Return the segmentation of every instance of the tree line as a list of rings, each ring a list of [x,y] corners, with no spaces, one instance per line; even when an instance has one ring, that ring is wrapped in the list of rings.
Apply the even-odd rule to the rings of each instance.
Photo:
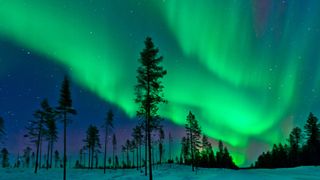
[[[320,125],[317,117],[310,113],[306,122],[304,126],[304,131],[298,127],[293,128],[285,144],[280,143],[278,144],[274,144],[272,149],[266,152],[264,152],[260,155],[255,163],[254,167],[259,168],[281,168],[301,166],[320,165]]]
[[[201,128],[198,123],[198,121],[193,113],[190,111],[188,115],[187,115],[185,128],[186,130],[186,136],[182,138],[181,143],[181,148],[180,159],[179,163],[182,164],[191,165],[193,172],[197,167],[216,168],[228,168],[235,169],[239,168],[235,165],[226,145],[225,147],[221,139],[218,144],[219,149],[215,154],[207,136],[201,133]]]

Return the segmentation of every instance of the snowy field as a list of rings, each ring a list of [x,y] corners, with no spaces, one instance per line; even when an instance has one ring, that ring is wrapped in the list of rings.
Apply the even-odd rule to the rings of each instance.
[[[278,169],[240,170],[216,169],[199,169],[197,173],[191,171],[191,167],[185,166],[174,165],[170,169],[168,165],[162,165],[164,166],[158,167],[154,170],[154,179],[166,180],[173,179],[181,179],[185,180],[190,179],[206,179],[210,180],[223,179],[223,180],[230,179],[238,179],[249,180],[247,179],[257,180],[270,179],[274,180],[281,179],[279,180],[296,179],[320,179],[320,167],[302,167],[286,169]],[[68,180],[86,180],[119,179],[134,180],[143,179],[147,179],[144,175],[136,170],[107,170],[106,176],[103,174],[103,170],[88,170],[68,169]],[[31,169],[0,169],[0,180],[49,180],[62,179],[62,169],[53,169],[48,171],[42,168],[36,176]]]

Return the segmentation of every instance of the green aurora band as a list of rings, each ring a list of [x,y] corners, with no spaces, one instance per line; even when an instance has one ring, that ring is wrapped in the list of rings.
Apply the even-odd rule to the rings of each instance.
[[[307,77],[301,75],[310,64],[320,57],[320,50],[315,48],[314,44],[319,42],[319,24],[320,1],[308,1],[314,8],[307,12],[301,14],[299,0],[284,4],[274,2],[265,4],[267,8],[261,8],[264,1],[243,1],[175,0],[159,1],[155,0],[136,5],[138,1],[128,1],[128,6],[139,7],[138,11],[142,11],[157,20],[158,26],[165,29],[165,35],[174,38],[170,41],[176,44],[177,48],[171,48],[159,37],[154,37],[161,53],[165,55],[164,64],[168,71],[165,81],[165,95],[170,103],[162,107],[160,114],[180,125],[184,125],[188,110],[194,111],[204,132],[214,139],[221,139],[228,144],[237,164],[244,164],[249,155],[248,147],[254,147],[253,141],[270,145],[275,142],[284,141],[289,131],[296,123],[292,121],[291,112],[297,108],[301,94],[300,85]],[[139,52],[143,46],[143,37],[152,33],[154,27],[142,32],[138,43],[131,43],[122,14],[125,10],[119,4],[113,5],[108,1],[79,1],[31,0],[0,0],[0,35],[66,66],[75,80],[105,100],[119,106],[131,117],[135,116],[136,108],[134,101],[133,87],[135,83],[135,73]],[[307,81],[311,88],[319,89],[320,70],[314,69],[314,76]],[[143,22],[131,22],[130,26],[142,26]],[[297,19],[305,19],[303,25],[297,26]],[[96,12],[91,10],[99,8]]]

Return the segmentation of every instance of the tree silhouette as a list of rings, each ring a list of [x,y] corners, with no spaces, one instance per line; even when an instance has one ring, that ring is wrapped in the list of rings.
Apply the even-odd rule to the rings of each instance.
[[[126,153],[127,160],[126,167],[130,167],[129,152],[131,147],[131,143],[130,140],[126,140],[126,142],[124,148],[124,149]]]
[[[171,134],[171,132],[169,132],[168,139],[169,154],[169,158],[168,162],[170,163],[170,168],[172,163],[173,163],[172,156],[172,148],[173,138]]]
[[[100,148],[101,144],[100,146],[99,135],[99,131],[97,127],[92,125],[91,124],[88,128],[86,133],[87,133],[86,137],[87,137],[85,141],[89,151],[89,168],[93,169],[93,164],[94,156],[96,153],[96,148]]]
[[[0,159],[3,161],[1,163],[3,168],[5,168],[9,167],[9,153],[7,149],[5,148],[4,147],[1,151],[1,155],[0,156],[1,158]]]
[[[299,127],[295,127],[291,132],[288,139],[289,145],[285,144],[284,145],[280,144],[274,144],[271,151],[263,152],[258,158],[255,164],[255,168],[280,168],[297,166],[302,165],[320,165],[320,154],[319,156],[320,150],[320,133],[318,120],[311,112],[308,117],[307,121],[304,127],[306,136],[306,143],[302,145],[302,131]]]
[[[49,104],[47,99],[44,99],[41,103],[41,107],[40,109],[35,111],[34,116],[34,120],[33,120],[29,122],[27,128],[26,126],[27,132],[28,133],[24,136],[27,137],[31,140],[31,142],[35,143],[36,147],[36,157],[35,168],[34,173],[37,173],[38,168],[42,167],[41,166],[41,151],[42,137],[47,134],[47,130],[45,124],[44,126],[45,121],[51,116],[48,114],[48,110],[51,108]]]
[[[54,157],[55,165],[56,169],[58,167],[60,167],[60,155],[58,151],[56,150],[54,153]]]
[[[320,150],[320,133],[318,119],[311,113],[310,113],[307,121],[304,127],[305,128],[306,138],[307,141],[305,146],[304,147],[303,151],[304,159],[304,164],[307,165],[319,165],[320,163],[320,154],[319,156]]]
[[[165,136],[164,132],[162,128],[160,128],[159,131],[159,162],[161,165],[163,156],[165,150],[164,149],[163,141],[164,141]]]
[[[107,116],[104,122],[103,126],[105,129],[105,134],[104,151],[104,175],[106,171],[107,152],[108,138],[109,133],[113,127],[113,118],[114,114],[113,114],[112,110],[109,110],[107,114]]]
[[[166,73],[166,72],[160,64],[163,58],[158,56],[159,51],[154,45],[151,38],[147,37],[145,41],[145,47],[141,53],[139,61],[141,65],[137,70],[137,84],[135,87],[136,94],[136,98],[135,102],[139,104],[139,109],[137,115],[143,117],[145,121],[145,133],[147,137],[148,150],[149,174],[149,179],[152,179],[152,156],[151,147],[152,149],[151,140],[151,134],[154,128],[158,126],[158,120],[160,119],[157,114],[159,104],[165,102],[164,97],[162,92],[164,87],[161,80]]]
[[[121,146],[122,158],[122,165],[124,169],[126,166],[125,160],[124,156],[126,156],[124,154],[126,153],[126,149],[125,145],[123,145]]]
[[[201,148],[202,146],[201,157],[201,166],[208,167],[209,167],[209,164],[213,162],[210,162],[209,159],[209,155],[210,155],[212,151],[212,147],[209,141],[208,142],[208,137],[205,135],[202,136],[202,140],[201,144],[202,142]]]
[[[300,157],[299,157],[301,153],[300,150],[301,136],[301,132],[302,132],[300,128],[299,127],[295,127],[291,132],[289,136],[288,143],[289,141],[290,147],[288,155],[289,162],[290,166],[298,166],[300,163]]]
[[[189,138],[183,137],[181,141],[182,149],[181,147],[181,152],[184,162],[184,164],[189,164],[190,154],[190,142]]]
[[[4,121],[4,120],[0,115],[0,141],[1,139],[5,134]]]
[[[116,164],[116,168],[120,167],[119,166],[119,160],[117,154],[115,157]]]
[[[57,137],[58,132],[57,129],[56,120],[58,113],[51,107],[50,106],[47,100],[44,108],[44,117],[45,135],[48,142],[47,156],[46,159],[46,169],[51,168],[52,164],[52,156],[54,143],[57,142],[58,136]]]
[[[62,114],[63,118],[63,124],[64,132],[63,130],[64,140],[63,142],[64,146],[63,151],[64,151],[63,158],[63,169],[64,167],[63,174],[63,180],[66,180],[66,169],[67,157],[66,153],[67,149],[66,147],[67,143],[67,128],[68,118],[68,114],[76,114],[76,112],[72,106],[72,102],[70,88],[70,84],[69,80],[67,76],[66,75],[62,83],[60,94],[59,104],[58,108],[57,108],[60,114]]]
[[[193,115],[191,111],[189,111],[189,113],[187,117],[187,122],[185,126],[187,134],[188,137],[190,141],[190,145],[191,159],[192,171],[194,171],[195,163],[196,163],[195,158],[196,152],[197,154],[201,146],[200,135],[201,137],[201,130],[196,119],[194,113]]]
[[[130,141],[130,145],[129,148],[132,153],[132,157],[133,161],[132,159],[132,165],[131,165],[134,169],[135,165],[135,161],[134,158],[135,154],[134,156],[135,149],[137,148],[136,142],[135,144],[135,140],[131,140],[133,141]]]
[[[115,154],[117,147],[117,141],[116,136],[117,135],[113,134],[112,142],[113,148],[112,147],[113,151],[113,161],[112,159],[113,164],[113,168],[114,168],[118,167],[115,165]]]
[[[30,147],[26,147],[23,151],[24,164],[24,168],[25,167],[29,168],[30,164],[31,154],[32,149]]]
[[[137,154],[139,149],[139,157],[137,157],[137,168],[140,167],[141,169],[141,146],[143,137],[142,130],[141,126],[136,126],[133,130],[132,136],[134,140],[136,143],[138,149],[137,150]],[[139,161],[139,166],[138,164]]]
[[[221,140],[219,140],[218,145],[218,152],[216,154],[217,167],[222,168],[223,166],[223,162],[224,164],[223,160],[224,148],[223,144]]]

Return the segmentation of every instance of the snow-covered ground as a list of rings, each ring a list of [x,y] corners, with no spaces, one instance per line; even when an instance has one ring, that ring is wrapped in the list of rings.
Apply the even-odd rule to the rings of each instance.
[[[210,180],[223,179],[223,180],[230,179],[241,179],[246,180],[251,179],[257,180],[270,179],[274,180],[281,179],[279,180],[296,179],[320,179],[320,167],[302,167],[283,169],[269,169],[239,170],[217,169],[206,169],[200,168],[197,173],[191,171],[191,167],[187,166],[173,165],[171,169],[167,164],[157,168],[154,171],[154,179],[166,180],[173,179],[181,179],[185,180],[190,179],[206,179]],[[143,174],[134,169],[126,170],[107,170],[107,172],[104,176],[103,170],[90,170],[68,169],[68,180],[80,180],[125,179],[129,180],[148,179]],[[38,174],[34,174],[32,169],[0,169],[0,180],[49,180],[62,179],[62,169],[52,169],[48,171],[44,169],[41,169]]]

